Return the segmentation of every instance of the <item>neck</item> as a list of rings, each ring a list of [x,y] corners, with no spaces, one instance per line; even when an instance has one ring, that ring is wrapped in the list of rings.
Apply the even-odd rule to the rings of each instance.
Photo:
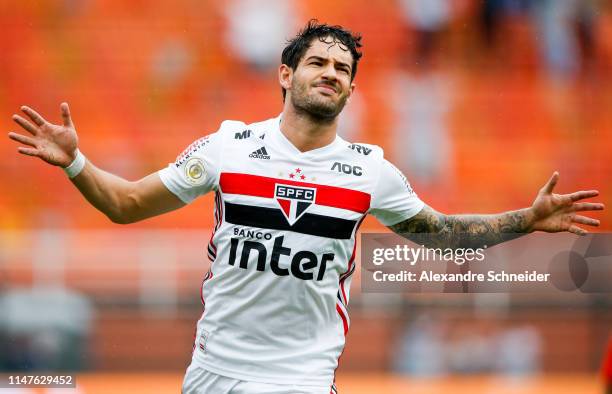
[[[332,143],[336,136],[338,117],[330,119],[323,119],[314,117],[310,114],[298,110],[289,103],[286,102],[283,111],[280,129],[287,139],[299,150],[303,152],[323,147]]]

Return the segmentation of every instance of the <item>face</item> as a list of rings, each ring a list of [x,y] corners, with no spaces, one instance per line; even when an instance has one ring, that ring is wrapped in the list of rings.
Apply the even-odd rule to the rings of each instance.
[[[354,89],[355,85],[351,83],[353,57],[349,50],[339,42],[329,36],[324,42],[316,38],[311,42],[310,46],[294,71],[285,65],[281,65],[280,76],[282,85],[287,91],[287,97],[295,108],[305,112],[317,118],[328,119],[333,119],[341,112]]]

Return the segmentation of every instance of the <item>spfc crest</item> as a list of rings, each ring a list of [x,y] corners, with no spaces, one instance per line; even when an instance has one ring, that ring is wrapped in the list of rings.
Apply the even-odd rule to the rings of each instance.
[[[275,191],[274,196],[289,224],[292,225],[300,218],[315,201],[316,193],[316,188],[281,184],[275,184]]]

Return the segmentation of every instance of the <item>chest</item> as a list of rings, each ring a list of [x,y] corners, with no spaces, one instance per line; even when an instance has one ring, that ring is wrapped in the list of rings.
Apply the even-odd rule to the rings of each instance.
[[[324,189],[328,187],[337,188],[335,198],[346,198],[347,194],[341,191],[345,190],[371,194],[375,185],[377,176],[375,168],[365,160],[360,160],[348,146],[321,153],[301,153],[280,148],[260,138],[254,138],[244,141],[232,141],[224,150],[220,174],[242,174],[241,182],[264,185],[272,180],[276,183],[281,182],[296,186],[300,185],[317,189],[313,193],[319,193],[318,189]],[[305,190],[294,190],[281,188],[277,191],[282,195],[309,198],[314,197],[312,191]]]

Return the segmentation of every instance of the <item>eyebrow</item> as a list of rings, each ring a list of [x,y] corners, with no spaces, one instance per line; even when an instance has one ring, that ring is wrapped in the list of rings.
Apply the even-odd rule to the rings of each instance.
[[[305,60],[307,61],[312,60],[310,59],[324,61],[322,62],[328,61],[328,58],[324,58],[316,55],[311,55]],[[348,68],[349,72],[350,70],[351,72],[352,68],[349,64],[343,62],[337,61],[336,62],[337,64],[344,67]]]

